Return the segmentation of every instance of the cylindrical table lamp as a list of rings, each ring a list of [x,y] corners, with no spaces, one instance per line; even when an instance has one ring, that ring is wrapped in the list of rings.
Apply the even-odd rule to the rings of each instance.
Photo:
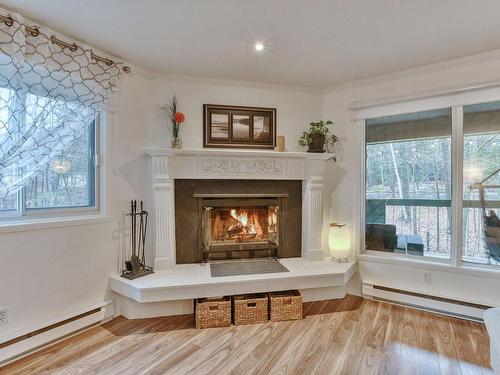
[[[332,261],[336,260],[337,262],[342,263],[348,262],[348,257],[350,253],[351,249],[351,243],[349,233],[345,225],[346,224],[331,223],[329,233],[329,249]]]

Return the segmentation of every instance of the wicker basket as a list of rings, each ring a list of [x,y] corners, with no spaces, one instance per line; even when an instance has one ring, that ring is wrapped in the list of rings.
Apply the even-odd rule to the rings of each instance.
[[[303,319],[303,311],[302,296],[298,290],[290,290],[292,291],[272,292],[268,293],[270,308],[270,320],[274,322]]]
[[[239,325],[263,323],[268,321],[268,298],[266,294],[251,294],[247,295],[233,296],[233,310],[234,324]]]
[[[231,297],[223,297],[221,298],[202,298],[196,300],[195,309],[195,316],[196,328],[226,327],[231,325]]]

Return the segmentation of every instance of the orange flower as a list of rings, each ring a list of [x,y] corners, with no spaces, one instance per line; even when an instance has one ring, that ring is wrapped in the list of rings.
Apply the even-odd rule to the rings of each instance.
[[[173,117],[173,121],[178,124],[183,123],[185,120],[185,115],[181,112],[176,112]]]

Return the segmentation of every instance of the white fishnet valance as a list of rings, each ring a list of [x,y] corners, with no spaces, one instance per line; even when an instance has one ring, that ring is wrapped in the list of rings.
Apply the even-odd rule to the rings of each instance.
[[[36,174],[70,146],[108,101],[113,91],[117,88],[121,65],[114,63],[108,66],[105,62],[94,60],[91,47],[79,44],[75,50],[59,45],[57,40],[70,41],[67,37],[61,36],[46,28],[39,27],[34,29],[33,24],[20,16],[10,13],[11,22],[0,22],[0,196],[6,196],[15,192],[21,188]],[[0,9],[2,15],[8,14]]]

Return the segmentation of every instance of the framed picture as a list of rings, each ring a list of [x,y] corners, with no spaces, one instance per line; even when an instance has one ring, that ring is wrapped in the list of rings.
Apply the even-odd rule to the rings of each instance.
[[[225,140],[229,140],[229,121],[230,115],[227,113],[212,113],[210,119],[211,129],[210,127],[211,137],[214,139]]]
[[[275,148],[276,138],[276,108],[271,108],[251,107],[203,104],[204,118],[204,147],[252,148],[271,149]]]

